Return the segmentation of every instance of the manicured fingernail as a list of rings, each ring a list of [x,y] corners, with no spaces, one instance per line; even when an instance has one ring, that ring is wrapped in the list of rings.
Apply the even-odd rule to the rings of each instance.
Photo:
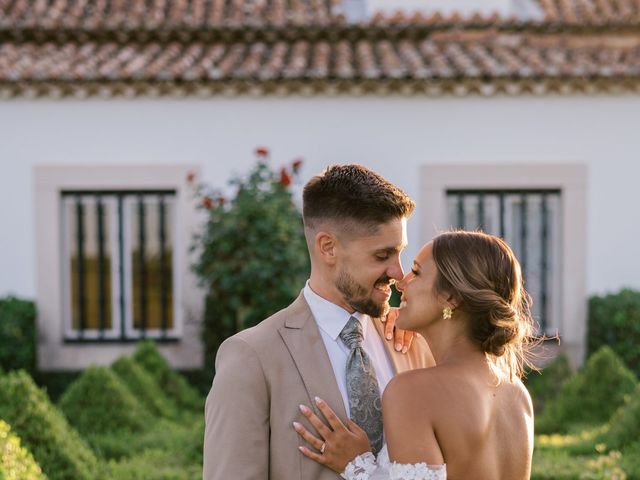
[[[387,333],[386,335],[386,339],[389,340],[391,340],[393,336],[392,333]]]
[[[403,346],[402,353],[405,354],[406,354],[408,350],[409,349],[405,346],[404,348]]]
[[[301,446],[298,447],[301,452],[304,452],[305,451],[305,447]]]
[[[402,345],[400,343],[396,343],[395,346],[395,350],[397,351],[401,351],[402,349]]]
[[[300,411],[304,414],[306,414],[310,413],[310,412],[309,408],[304,405],[299,405],[299,407]]]
[[[293,426],[295,430],[300,430],[302,426],[301,424],[297,422],[293,422]]]
[[[319,405],[323,404],[324,403],[322,399],[317,396],[316,395],[315,400],[316,404]]]

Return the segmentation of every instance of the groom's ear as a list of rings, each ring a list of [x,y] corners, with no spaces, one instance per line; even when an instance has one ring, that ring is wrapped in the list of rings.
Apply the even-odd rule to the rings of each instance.
[[[337,240],[335,236],[330,232],[325,231],[321,231],[316,234],[315,240],[316,248],[318,252],[321,259],[326,263],[330,265],[334,265],[336,261],[336,252]]]

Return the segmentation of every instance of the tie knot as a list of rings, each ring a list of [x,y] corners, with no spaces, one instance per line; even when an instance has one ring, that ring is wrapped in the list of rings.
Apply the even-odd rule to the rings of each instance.
[[[363,331],[362,326],[359,320],[355,317],[351,316],[345,326],[340,333],[339,337],[351,351],[355,348],[361,347],[363,342]]]

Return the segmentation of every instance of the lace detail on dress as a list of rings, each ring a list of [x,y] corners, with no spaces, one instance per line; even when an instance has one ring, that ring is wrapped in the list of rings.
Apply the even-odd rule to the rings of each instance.
[[[347,466],[341,476],[346,480],[446,480],[446,465],[427,465],[426,463],[412,464],[399,464],[394,462],[390,462],[386,445],[382,449],[376,461],[374,456],[370,451],[357,457],[351,462]]]
[[[372,452],[367,452],[357,457],[351,462],[347,466],[341,476],[347,480],[369,480],[371,476],[377,468],[376,459]],[[383,451],[387,451],[386,450],[383,446]]]

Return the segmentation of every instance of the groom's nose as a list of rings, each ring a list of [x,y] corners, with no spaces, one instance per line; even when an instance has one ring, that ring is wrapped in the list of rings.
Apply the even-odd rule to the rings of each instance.
[[[404,274],[402,266],[399,258],[397,258],[389,268],[386,273],[389,278],[393,279],[397,282],[403,278]]]

